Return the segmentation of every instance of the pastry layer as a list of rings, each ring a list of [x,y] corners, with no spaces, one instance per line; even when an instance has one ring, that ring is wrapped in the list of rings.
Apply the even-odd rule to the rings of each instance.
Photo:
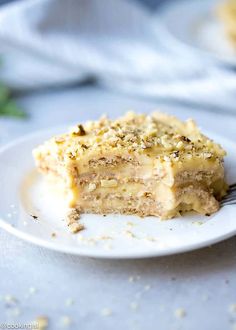
[[[113,121],[106,118],[74,127],[70,132],[53,138],[34,150],[36,164],[40,171],[59,184],[64,191],[70,205],[79,209],[83,212],[100,213],[114,213],[137,214],[142,216],[153,215],[163,218],[170,218],[182,211],[193,210],[203,214],[211,214],[219,208],[218,200],[225,194],[226,187],[224,179],[223,157],[225,153],[221,147],[200,133],[193,121],[182,122],[171,116],[155,112],[151,116],[128,113],[123,117]]]

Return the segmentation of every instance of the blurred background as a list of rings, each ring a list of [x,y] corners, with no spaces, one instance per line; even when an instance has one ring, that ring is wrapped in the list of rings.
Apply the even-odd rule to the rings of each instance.
[[[49,93],[54,94],[59,98],[64,93],[71,93],[76,89],[78,94],[93,88],[93,93],[108,93],[116,97],[135,100],[139,103],[146,101],[168,108],[181,106],[191,116],[195,108],[204,114],[210,112],[235,115],[236,93],[236,52],[235,47],[236,33],[235,0],[132,0],[112,0],[108,2],[104,0],[67,0],[18,0],[12,1],[0,0],[0,114],[14,118],[32,118],[32,108],[23,102],[26,96],[45,98]],[[63,115],[68,117],[67,122],[77,120],[76,112],[68,111]],[[77,99],[67,103],[67,108],[79,107]],[[92,119],[106,110],[95,109],[91,115]],[[114,116],[122,111],[116,111],[113,105],[113,111],[107,110]],[[47,110],[47,116],[51,113],[54,117],[55,110]],[[79,118],[86,119],[79,111]]]
[[[195,119],[203,132],[224,137],[236,142],[236,53],[235,48],[236,32],[236,0],[230,0],[74,0],[0,0],[0,146],[26,134],[59,126],[67,127],[76,123],[97,118],[105,113],[112,118],[122,115],[128,110],[147,113],[157,109],[174,115],[184,120],[190,117]],[[236,330],[235,297],[236,287],[235,238],[202,250],[167,258],[119,262],[89,259],[57,253],[28,244],[0,229],[0,273],[0,310],[1,322],[28,322],[40,315],[46,315],[50,321],[49,329],[61,329],[61,318],[65,317],[69,329],[97,330],[102,329],[152,330],[155,326],[161,330],[199,330],[199,323],[202,330]],[[111,317],[104,318],[99,314],[102,307],[109,307],[114,312]],[[182,320],[174,317],[174,310],[185,307],[186,315]],[[138,303],[138,309],[134,311],[129,305],[133,301]],[[129,278],[137,275],[141,278],[131,284]],[[71,306],[66,305],[68,298],[75,302]],[[33,161],[30,156],[25,163]],[[229,312],[230,304],[234,308]],[[8,297],[7,304],[3,297]]]
[[[143,3],[149,7],[151,8],[155,8],[161,3],[169,1],[176,1],[174,0],[137,0]],[[22,1],[20,0],[0,0],[0,4],[11,3],[9,2],[18,1]]]

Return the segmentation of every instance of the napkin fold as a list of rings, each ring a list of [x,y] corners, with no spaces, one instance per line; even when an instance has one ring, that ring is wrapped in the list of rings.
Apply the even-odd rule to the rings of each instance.
[[[54,86],[83,81],[89,78],[96,78],[99,83],[129,93],[151,97],[176,99],[198,103],[205,103],[212,106],[234,108],[236,91],[236,74],[232,71],[226,69],[206,58],[200,58],[193,52],[187,52],[185,48],[176,50],[162,42],[162,29],[158,27],[157,16],[139,3],[131,0],[25,0],[0,7],[0,46],[3,56],[3,62],[0,74],[0,78],[12,87],[18,89],[28,89]]]

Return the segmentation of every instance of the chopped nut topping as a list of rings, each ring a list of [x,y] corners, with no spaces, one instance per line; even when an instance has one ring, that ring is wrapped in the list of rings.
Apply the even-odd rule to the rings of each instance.
[[[88,190],[91,192],[95,190],[97,189],[95,188],[97,188],[95,183],[89,183]]]
[[[82,136],[86,135],[86,132],[83,126],[84,125],[79,124],[74,130],[73,128],[72,134],[76,136]]]
[[[88,149],[89,147],[87,145],[83,144],[81,144],[82,149]]]
[[[174,151],[172,155],[173,155],[173,158],[178,158],[179,156],[179,151]]]
[[[169,158],[171,157],[165,156],[163,158],[166,162],[170,162],[171,159]]]
[[[192,141],[190,139],[185,136],[181,136],[180,139],[185,142],[189,143]]]
[[[59,158],[67,158],[71,160],[79,160],[85,153],[89,153],[98,148],[102,153],[110,150],[122,152],[123,150],[130,153],[149,154],[153,153],[158,157],[162,158],[166,156],[166,161],[178,160],[184,159],[188,150],[192,156],[205,159],[212,158],[221,158],[226,154],[220,146],[201,134],[194,122],[190,120],[182,122],[174,117],[164,114],[156,112],[150,115],[140,114],[140,115],[130,112],[122,117],[115,120],[111,120],[104,116],[100,120],[77,125],[70,133],[61,135],[49,141],[44,145],[37,149],[37,153],[40,153],[40,149],[54,142],[57,146],[56,150]],[[95,158],[89,165],[96,165],[97,161]],[[108,161],[105,156],[104,162]],[[112,163],[107,165],[112,166]]]
[[[184,146],[184,143],[181,141],[179,141],[176,146],[177,149],[182,150],[183,150]]]
[[[203,155],[204,158],[207,159],[211,158],[212,157],[212,153],[208,152],[204,152]]]
[[[59,136],[55,138],[55,142],[58,144],[65,142],[65,139],[62,137]]]

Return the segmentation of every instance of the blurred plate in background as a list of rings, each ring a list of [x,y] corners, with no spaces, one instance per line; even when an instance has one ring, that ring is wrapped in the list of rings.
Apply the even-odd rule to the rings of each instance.
[[[178,0],[167,2],[159,8],[158,15],[158,19],[163,26],[162,37],[163,41],[170,47],[175,48],[176,50],[180,49],[188,51],[197,51],[202,55],[222,62],[225,64],[236,66],[236,53],[227,38],[222,24],[220,20],[217,16],[217,8],[222,1],[216,0]]]

